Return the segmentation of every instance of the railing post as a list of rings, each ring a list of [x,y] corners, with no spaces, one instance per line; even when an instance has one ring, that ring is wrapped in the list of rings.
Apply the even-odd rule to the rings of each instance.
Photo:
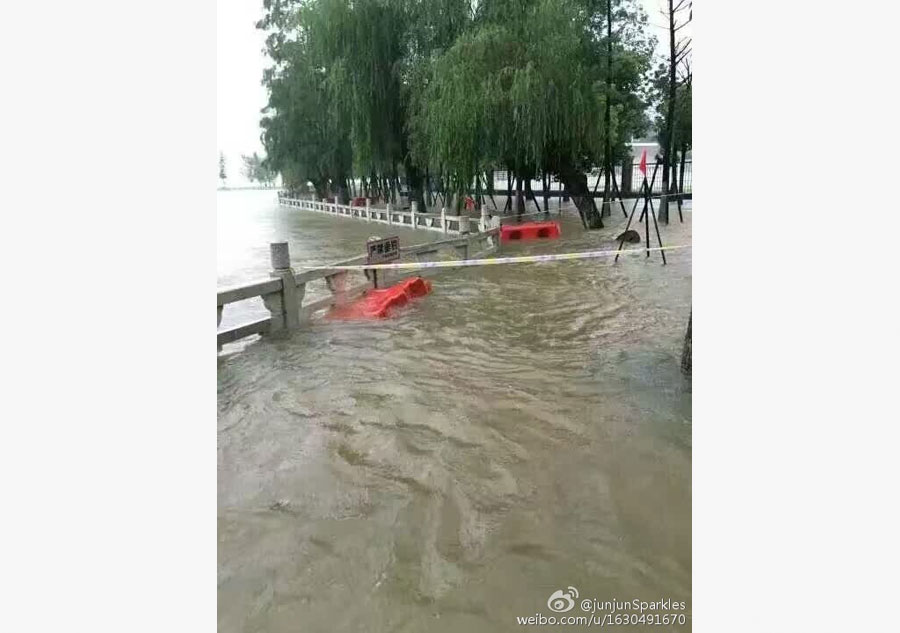
[[[411,204],[411,212],[410,210],[412,229],[416,229],[417,220],[416,217],[418,210],[418,206],[416,201],[412,201]]]
[[[446,233],[447,231],[446,216],[446,208],[442,206],[440,216],[441,228],[441,232]]]
[[[299,327],[299,313],[303,292],[298,290],[293,271],[290,266],[290,258],[288,242],[270,243],[270,255],[272,270],[269,276],[282,279],[282,291],[278,293],[272,293],[263,297],[265,305],[272,315],[271,330],[292,329]]]
[[[221,324],[223,310],[223,306],[219,305],[217,308],[217,329]],[[217,353],[222,350],[222,345],[217,343]]]
[[[497,248],[497,252],[500,253],[502,249],[502,242],[499,232],[492,236],[492,246],[495,246]],[[492,229],[501,227],[501,219],[499,215],[497,216],[493,216],[490,221],[490,228]]]
[[[485,232],[488,227],[488,221],[487,206],[483,203],[481,206],[480,212],[481,214],[479,226],[481,232]]]
[[[392,224],[391,211],[391,205],[389,201],[386,205],[387,224],[391,225]]]
[[[370,200],[367,196],[365,203],[365,215],[367,222],[371,222],[371,205]]]

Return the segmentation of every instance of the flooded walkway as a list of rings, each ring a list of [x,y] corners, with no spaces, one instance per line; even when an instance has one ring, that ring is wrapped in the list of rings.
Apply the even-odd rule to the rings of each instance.
[[[662,266],[658,255],[557,263],[466,268],[434,277],[434,292],[387,321],[354,324],[319,322],[289,337],[261,339],[226,350],[218,359],[218,602],[220,631],[517,631],[516,616],[551,615],[546,599],[557,589],[576,586],[584,597],[611,600],[684,600],[691,609],[691,386],[679,370],[679,357],[691,301],[691,250],[668,253],[669,266]],[[272,192],[219,193],[219,286],[267,275],[269,241],[289,239],[295,263],[331,261],[360,253],[366,237],[387,227],[278,208]],[[583,233],[577,216],[564,216],[561,240],[504,246],[503,255],[579,251],[610,247],[626,221],[619,214],[599,232]],[[673,223],[661,229],[666,245],[690,243],[692,213],[680,225],[673,209]],[[442,238],[437,233],[396,229],[404,245]],[[256,308],[244,305],[231,318],[252,314]]]

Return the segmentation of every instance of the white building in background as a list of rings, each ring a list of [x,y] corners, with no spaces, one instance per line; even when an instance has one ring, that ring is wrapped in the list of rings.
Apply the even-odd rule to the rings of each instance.
[[[659,143],[655,140],[643,139],[635,139],[626,144],[631,148],[633,158],[635,162],[639,161],[643,150],[646,149],[647,153],[647,160],[652,162],[656,156],[662,154],[662,149]],[[687,160],[691,160],[691,150],[687,151]]]
[[[661,154],[662,149],[659,143],[654,140],[635,140],[626,144],[631,148],[632,156],[635,162],[639,161],[643,151],[646,149],[648,161],[653,161],[657,154]]]

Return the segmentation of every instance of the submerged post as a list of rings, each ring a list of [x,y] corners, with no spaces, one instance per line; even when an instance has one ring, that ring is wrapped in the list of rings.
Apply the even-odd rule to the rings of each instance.
[[[486,204],[482,204],[480,211],[481,216],[480,219],[480,231],[485,232],[488,228],[488,216]]]
[[[442,206],[440,215],[441,229],[442,232],[445,233],[447,232],[446,217],[446,208]]]
[[[392,224],[391,209],[391,205],[389,201],[386,205],[386,210],[387,222],[389,225]]]
[[[299,327],[299,312],[302,295],[298,290],[293,271],[290,266],[290,256],[288,242],[270,243],[270,257],[272,270],[269,276],[282,279],[282,291],[263,296],[264,304],[271,314],[271,331],[286,329],[293,329]]]
[[[684,373],[691,374],[692,370],[692,312],[689,318],[689,322],[684,340],[681,362],[681,368]]]
[[[417,201],[413,200],[411,203],[411,212],[410,210],[412,229],[416,229],[417,222],[416,217],[418,210],[418,206]]]
[[[365,203],[365,215],[367,222],[371,221],[370,213],[371,215],[371,203],[370,199],[366,196]]]

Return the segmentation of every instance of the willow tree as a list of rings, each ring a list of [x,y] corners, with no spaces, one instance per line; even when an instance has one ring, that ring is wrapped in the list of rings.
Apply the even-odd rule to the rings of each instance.
[[[401,168],[410,186],[412,198],[423,204],[421,168],[412,161],[407,121],[410,103],[427,77],[427,68],[432,56],[450,44],[469,21],[469,3],[463,0],[266,0],[266,17],[258,26],[269,31],[268,48],[277,72],[294,77],[296,84],[309,89],[311,77],[322,83],[321,90],[328,98],[318,104],[318,111],[304,110],[306,125],[335,132],[334,141],[342,143],[346,137],[352,158],[352,169],[382,194],[391,196],[399,182]],[[296,128],[304,122],[283,116],[283,127],[264,121],[273,145],[279,135],[284,143],[292,148],[301,135]],[[265,81],[270,90],[270,107],[278,100],[277,84],[268,76]],[[299,45],[312,63],[303,63],[291,49]],[[330,176],[338,180],[338,196],[342,198],[342,172]],[[341,121],[345,128],[338,132],[330,128],[330,122]],[[322,151],[322,146],[311,144],[311,151]]]
[[[432,80],[433,62],[447,51],[454,43],[459,35],[471,27],[473,18],[470,0],[400,0],[403,4],[407,19],[404,41],[406,46],[404,55],[397,69],[399,73],[404,123],[404,132],[401,137],[405,171],[410,187],[411,197],[418,202],[420,210],[426,207],[422,189],[424,181],[436,173],[440,174],[443,170],[443,165],[415,152],[415,127],[413,123],[414,113],[422,107],[423,97],[427,87]]]
[[[603,96],[597,92],[589,63],[589,18],[581,6],[570,0],[506,0],[482,3],[478,27],[461,35],[450,49],[434,62],[432,76],[412,117],[415,152],[419,160],[444,164],[452,190],[460,194],[468,190],[476,175],[501,165],[515,175],[517,182],[517,207],[522,209],[521,181],[543,170],[560,176],[588,227],[599,228],[603,223],[587,187],[584,171],[596,160],[601,144]]]
[[[303,26],[308,29],[310,46],[324,67],[335,69],[335,102],[326,105],[329,109],[345,109],[355,173],[378,180],[383,176],[390,180],[392,190],[397,177],[397,165],[402,159],[399,139],[403,126],[398,78],[394,68],[402,54],[402,37],[405,21],[400,6],[389,0],[315,0],[305,5],[300,12]]]
[[[269,81],[270,99],[261,123],[263,130],[262,141],[268,156],[268,164],[282,173],[286,185],[292,189],[302,189],[307,181],[312,182],[318,196],[323,197],[331,192],[341,196],[351,169],[351,154],[346,113],[332,105],[338,92],[340,69],[324,69],[311,62],[303,51],[298,50],[291,65]]]
[[[257,26],[268,31],[267,51],[274,64],[264,72],[263,82],[269,90],[269,100],[261,119],[262,141],[267,153],[266,165],[282,174],[285,185],[291,189],[303,189],[308,181],[312,183],[319,198],[331,192],[343,198],[345,183],[351,172],[352,160],[349,132],[349,113],[339,99],[345,72],[340,65],[328,64],[314,45],[308,25],[316,19],[310,13],[317,9],[292,0],[266,0],[267,13]]]
[[[469,4],[466,0],[317,0],[328,7],[325,21],[312,30],[323,34],[323,42],[330,54],[346,68],[346,83],[342,90],[350,105],[351,139],[355,164],[362,174],[384,175],[390,183],[398,183],[401,166],[409,185],[411,198],[424,207],[422,171],[428,164],[416,164],[411,153],[408,121],[411,104],[428,80],[428,69],[431,58],[441,53],[469,23]]]
[[[604,226],[588,186],[585,172],[605,158],[615,160],[626,155],[626,141],[646,127],[645,103],[646,74],[654,43],[645,32],[646,16],[634,0],[483,0],[478,4],[474,24],[433,66],[431,80],[411,118],[415,154],[422,160],[441,163],[451,172],[451,185],[458,191],[469,187],[474,174],[501,166],[516,176],[516,209],[523,212],[522,182],[529,183],[538,174],[554,174],[563,182],[588,228]]]
[[[634,68],[622,54],[618,65],[598,62],[598,38],[592,26],[598,0],[481,0],[473,6],[468,0],[265,0],[266,16],[258,25],[268,32],[267,49],[274,63],[263,78],[271,97],[263,119],[264,141],[271,166],[281,171],[287,183],[311,180],[321,192],[328,185],[344,198],[343,185],[351,172],[395,188],[401,166],[415,200],[422,201],[421,172],[438,171],[452,193],[466,193],[484,172],[503,166],[517,177],[517,207],[522,211],[521,185],[540,173],[557,173],[571,195],[587,227],[603,226],[583,173],[596,163],[608,132],[627,129],[628,104],[605,86],[616,68]],[[616,7],[634,0],[616,0]]]

